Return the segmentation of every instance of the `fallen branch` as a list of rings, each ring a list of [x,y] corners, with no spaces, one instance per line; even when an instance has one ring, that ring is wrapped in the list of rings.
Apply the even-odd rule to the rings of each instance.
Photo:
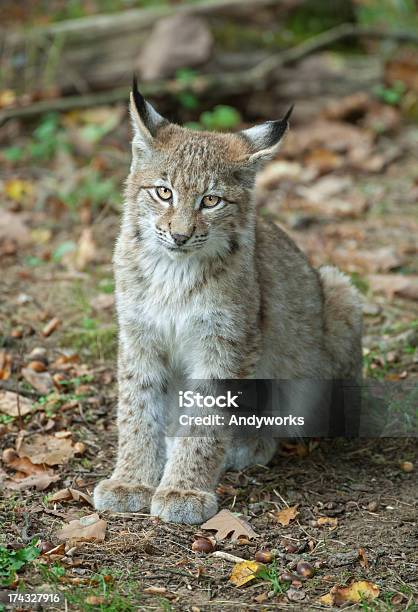
[[[281,68],[298,62],[315,53],[323,50],[339,42],[352,38],[366,38],[380,40],[392,40],[399,43],[407,43],[418,44],[418,32],[404,30],[390,31],[379,28],[365,27],[352,24],[343,24],[318,35],[296,46],[274,54],[260,62],[250,69],[224,73],[199,75],[192,82],[185,84],[174,79],[161,81],[145,82],[141,84],[141,91],[145,97],[160,97],[166,95],[175,95],[181,92],[186,91],[199,95],[209,94],[214,91],[221,91],[223,95],[239,94],[247,91],[264,89],[273,79],[275,74]],[[27,106],[17,107],[4,110],[0,113],[0,124],[10,119],[36,116],[44,113],[53,111],[60,112],[109,104],[128,100],[128,87],[122,87],[113,90],[76,96],[41,101]]]

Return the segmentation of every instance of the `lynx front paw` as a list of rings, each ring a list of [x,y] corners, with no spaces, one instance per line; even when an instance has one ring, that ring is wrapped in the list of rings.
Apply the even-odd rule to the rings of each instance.
[[[155,490],[151,487],[139,484],[131,484],[113,478],[102,480],[96,487],[93,495],[95,509],[101,511],[108,510],[116,512],[134,512],[149,508],[152,496]]]
[[[157,516],[168,522],[191,524],[202,523],[212,516],[217,512],[218,506],[216,498],[214,494],[209,492],[198,490],[185,490],[173,488],[164,488],[157,491],[152,499],[151,508],[151,514]]]

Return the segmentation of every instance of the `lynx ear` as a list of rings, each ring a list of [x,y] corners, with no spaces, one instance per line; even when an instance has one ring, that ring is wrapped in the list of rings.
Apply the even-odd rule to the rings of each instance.
[[[130,95],[130,113],[134,132],[133,145],[134,154],[137,152],[146,152],[152,149],[153,140],[159,127],[169,122],[164,118],[153,108],[151,104],[147,102],[137,88],[137,83],[135,75],[133,79],[132,91]]]
[[[281,141],[289,126],[289,121],[293,108],[293,104],[282,119],[274,121],[269,121],[242,131],[239,133],[250,143],[252,151],[248,158],[248,162],[260,166],[274,157],[280,147]]]

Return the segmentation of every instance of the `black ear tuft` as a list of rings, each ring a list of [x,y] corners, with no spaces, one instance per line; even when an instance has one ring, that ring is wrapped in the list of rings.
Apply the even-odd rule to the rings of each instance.
[[[136,109],[140,117],[145,118],[147,115],[147,109],[145,99],[139,91],[137,85],[137,79],[135,73],[133,74],[132,91],[133,97]]]
[[[289,126],[289,120],[293,110],[294,106],[292,105],[287,112],[284,117],[280,120],[273,122],[273,126],[271,134],[271,138],[272,142],[278,142],[282,138]]]
[[[292,104],[288,110],[286,114],[282,120],[288,122],[290,118],[294,108],[294,104]]]

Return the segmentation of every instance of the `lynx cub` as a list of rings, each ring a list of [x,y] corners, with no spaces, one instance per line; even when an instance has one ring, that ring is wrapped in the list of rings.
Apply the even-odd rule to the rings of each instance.
[[[125,208],[114,258],[119,335],[118,379],[119,383],[118,429],[119,445],[115,470],[110,478],[99,483],[93,493],[97,510],[134,511],[145,509],[167,521],[198,524],[217,512],[215,489],[222,469],[269,462],[275,450],[275,441],[252,438],[238,444],[214,435],[164,438],[170,424],[178,418],[178,407],[168,400],[167,389],[174,376],[183,375],[191,386],[198,379],[274,378],[278,379],[356,377],[361,363],[361,310],[359,297],[347,278],[334,267],[315,269],[284,231],[256,215],[254,184],[257,171],[275,156],[288,125],[289,114],[282,120],[268,122],[234,134],[193,131],[168,122],[140,95],[134,82],[130,108],[133,126],[132,162],[127,183]]]

